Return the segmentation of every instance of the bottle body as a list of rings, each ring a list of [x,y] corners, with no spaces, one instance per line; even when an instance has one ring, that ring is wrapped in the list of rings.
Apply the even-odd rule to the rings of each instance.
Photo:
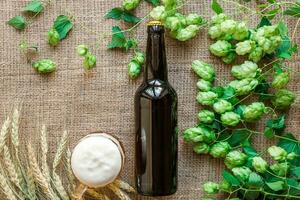
[[[148,37],[147,58],[147,65],[145,71],[145,78],[144,82],[137,91],[135,97],[135,111],[136,133],[136,180],[137,190],[141,195],[156,196],[161,196],[170,195],[176,192],[177,188],[177,162],[178,142],[177,119],[177,95],[174,89],[172,88],[167,79],[165,61],[161,62],[153,59],[164,59],[165,55],[159,56],[164,53],[163,33],[154,33],[154,37],[150,32]],[[160,40],[157,44],[154,40]],[[157,37],[158,34],[162,37]]]

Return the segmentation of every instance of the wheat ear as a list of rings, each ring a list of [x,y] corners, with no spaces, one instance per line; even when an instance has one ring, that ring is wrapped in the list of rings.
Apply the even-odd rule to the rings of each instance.
[[[108,198],[106,195],[99,192],[94,189],[89,189],[86,191],[88,195],[98,200],[107,200]]]
[[[12,125],[11,140],[16,152],[16,154],[18,153],[19,143],[20,145],[19,138],[19,122],[20,114],[18,110],[19,109],[14,109],[14,110],[12,118]]]
[[[0,172],[0,183],[1,189],[2,189],[4,194],[8,200],[17,200],[17,198],[12,190],[9,186],[6,181],[7,180]]]
[[[69,200],[69,197],[67,193],[59,176],[57,173],[53,172],[53,176],[52,174],[53,180],[53,185],[55,186],[56,190],[62,199],[63,200]]]
[[[35,156],[34,151],[31,145],[29,144],[28,143],[28,148],[29,164],[33,174],[34,179],[42,189],[44,193],[49,199],[54,200],[60,200],[50,187],[46,179],[39,168],[38,163]]]
[[[125,182],[119,179],[116,179],[114,182],[115,185],[121,189],[129,193],[134,193],[135,191],[135,190],[132,186]]]
[[[106,187],[109,189],[120,199],[123,200],[130,200],[130,198],[115,185],[113,183],[111,184],[110,184]]]
[[[11,121],[9,117],[8,116],[2,126],[0,133],[0,152],[2,152],[3,148],[6,143],[8,135],[9,130],[10,122]]]
[[[53,172],[55,172],[57,168],[61,161],[63,155],[66,149],[67,145],[68,138],[68,134],[65,130],[62,136],[61,140],[58,146],[57,151],[54,158],[53,165]]]
[[[70,189],[72,192],[75,188],[76,187],[75,182],[75,178],[73,174],[73,172],[71,166],[71,152],[70,148],[68,148],[66,149],[65,158],[65,169],[67,172],[67,176],[69,184]]]
[[[27,187],[29,195],[31,199],[35,200],[37,199],[36,194],[36,187],[35,183],[32,169],[29,167],[28,166],[27,173]]]
[[[42,172],[44,176],[47,180],[49,184],[51,179],[49,167],[47,161],[48,147],[47,134],[46,127],[47,126],[43,125],[41,131],[41,135],[40,142],[42,155],[41,156]]]

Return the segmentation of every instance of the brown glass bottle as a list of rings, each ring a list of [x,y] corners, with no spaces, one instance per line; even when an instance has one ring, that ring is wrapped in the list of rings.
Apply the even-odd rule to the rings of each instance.
[[[138,194],[151,196],[161,196],[170,195],[176,192],[177,188],[177,162],[178,142],[177,119],[177,95],[175,91],[168,82],[167,64],[166,59],[164,37],[164,26],[159,22],[150,22],[148,25],[148,36],[146,54],[146,64],[144,72],[144,81],[137,91],[135,97],[136,143],[136,182]]]

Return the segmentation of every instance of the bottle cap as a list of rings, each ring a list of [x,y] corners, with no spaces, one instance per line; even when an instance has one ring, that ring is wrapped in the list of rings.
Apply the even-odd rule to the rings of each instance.
[[[153,21],[149,21],[147,24],[147,26],[151,26],[158,25],[163,26],[163,23],[160,21],[155,20]]]

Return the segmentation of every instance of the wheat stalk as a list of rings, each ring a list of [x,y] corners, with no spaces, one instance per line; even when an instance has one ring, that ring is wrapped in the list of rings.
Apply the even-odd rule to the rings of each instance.
[[[54,172],[52,176],[53,178],[53,183],[59,195],[61,196],[62,200],[68,200],[70,199],[66,191],[63,186],[62,182],[59,176]]]
[[[106,187],[109,189],[120,199],[123,200],[130,200],[130,198],[115,185],[113,183],[111,184],[110,184]]]
[[[87,194],[93,198],[97,199],[98,200],[107,200],[110,198],[106,197],[108,196],[99,192],[94,189],[89,189],[85,192],[87,192]]]
[[[38,163],[34,154],[34,151],[31,145],[32,144],[28,144],[28,151],[29,163],[30,167],[32,170],[33,176],[35,180],[39,185],[42,189],[45,195],[51,200],[60,200],[50,187],[46,179],[39,168]]]
[[[5,195],[8,200],[17,200],[17,198],[14,193],[12,189],[11,189],[7,183],[6,179],[7,180],[0,172],[0,185]]]
[[[50,182],[50,178],[51,180],[49,167],[47,161],[48,148],[47,135],[46,126],[44,125],[42,126],[40,142],[42,155],[41,156],[42,172],[44,176],[47,180],[49,184]]]
[[[67,145],[68,138],[68,134],[67,131],[64,131],[63,135],[59,144],[58,147],[53,163],[53,172],[55,172],[59,164],[66,149]]]
[[[121,180],[117,179],[114,181],[114,184],[121,189],[129,193],[134,193],[135,191],[135,189],[127,183]]]
[[[8,116],[2,126],[0,133],[0,152],[2,152],[3,148],[6,143],[8,135],[9,130],[10,122],[11,121],[9,117]]]

